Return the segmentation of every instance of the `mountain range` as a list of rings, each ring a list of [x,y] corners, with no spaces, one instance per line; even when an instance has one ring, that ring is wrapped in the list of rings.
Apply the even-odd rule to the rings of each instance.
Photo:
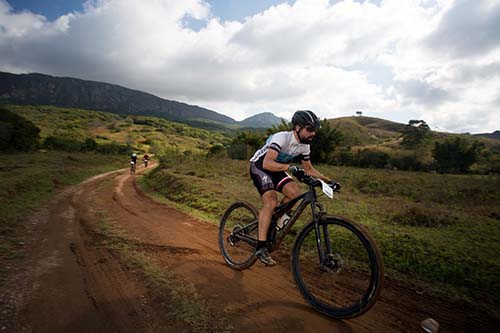
[[[491,133],[487,133],[473,134],[476,136],[488,138],[493,139],[500,140],[500,130],[497,130]]]
[[[39,73],[23,74],[14,74],[0,71],[0,102],[25,105],[47,105],[103,111],[119,114],[128,114],[154,116],[187,123],[200,127],[215,128],[268,127],[280,123],[281,119],[269,113],[265,113],[253,116],[239,122],[232,118],[202,107],[171,100],[164,99],[151,94],[136,90],[130,89],[117,85],[68,77],[56,77]]]

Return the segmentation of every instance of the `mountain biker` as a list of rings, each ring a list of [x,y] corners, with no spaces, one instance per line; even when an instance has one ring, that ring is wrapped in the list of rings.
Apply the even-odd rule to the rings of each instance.
[[[149,155],[148,154],[144,154],[143,157],[143,161],[145,165],[145,167],[147,167],[149,159]]]
[[[135,166],[137,162],[137,155],[134,151],[134,154],[133,152],[130,158],[130,161],[134,163]]]
[[[285,197],[282,201],[286,202],[301,194],[300,188],[286,172],[291,170],[298,179],[303,178],[305,174],[318,178],[328,183],[333,183],[330,179],[324,176],[312,166],[310,159],[310,144],[320,127],[320,121],[311,110],[297,110],[292,117],[293,130],[275,133],[269,137],[263,147],[258,150],[250,160],[250,175],[261,197],[263,205],[258,218],[258,244],[255,254],[259,260],[267,266],[272,266],[277,263],[271,256],[266,246],[266,239],[273,212],[278,203],[277,192],[281,192]],[[299,158],[304,170],[288,164],[295,158]]]

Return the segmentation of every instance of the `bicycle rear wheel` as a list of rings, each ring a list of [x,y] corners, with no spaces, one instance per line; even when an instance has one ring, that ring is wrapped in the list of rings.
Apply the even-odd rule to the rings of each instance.
[[[369,310],[374,304],[379,296],[383,285],[383,265],[379,251],[374,241],[364,228],[348,220],[338,217],[323,217],[319,223],[321,245],[325,255],[324,259],[320,261],[314,221],[309,223],[298,235],[293,247],[291,261],[293,276],[300,291],[306,300],[318,311],[331,317],[341,319],[357,317]]]
[[[235,269],[241,270],[249,267],[255,263],[256,259],[254,254],[258,238],[258,215],[256,209],[250,204],[244,201],[237,201],[230,205],[222,217],[220,222],[218,239],[219,247],[224,259],[229,266]]]

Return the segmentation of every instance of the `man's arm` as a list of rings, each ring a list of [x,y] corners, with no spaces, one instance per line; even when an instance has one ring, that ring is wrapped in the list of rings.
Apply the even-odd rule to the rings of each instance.
[[[289,164],[287,164],[276,162],[277,156],[278,158],[278,154],[277,150],[269,149],[264,157],[263,166],[264,169],[272,172],[281,171],[287,171],[289,166]]]
[[[318,178],[326,182],[330,182],[332,180],[323,175],[313,167],[311,161],[309,160],[302,160],[302,165],[305,171],[308,175],[313,177]]]

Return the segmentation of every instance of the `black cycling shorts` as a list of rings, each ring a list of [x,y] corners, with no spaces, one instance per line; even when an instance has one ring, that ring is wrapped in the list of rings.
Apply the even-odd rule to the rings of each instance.
[[[270,190],[275,190],[281,192],[285,184],[293,180],[287,173],[283,171],[273,172],[263,169],[262,164],[262,160],[257,162],[250,162],[250,175],[256,188],[261,196],[266,192]]]

